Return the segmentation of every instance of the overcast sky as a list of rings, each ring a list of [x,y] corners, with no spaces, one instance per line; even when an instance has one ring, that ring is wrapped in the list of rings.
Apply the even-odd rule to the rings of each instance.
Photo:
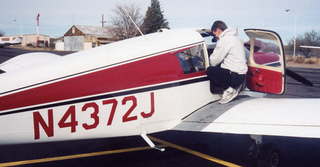
[[[294,18],[297,17],[297,30],[298,34],[313,30],[320,31],[320,0],[270,0],[266,1],[258,0],[196,0],[192,1],[182,0],[160,0],[165,16],[168,20],[171,28],[210,28],[213,21],[219,19],[223,20],[231,27],[242,29],[247,28],[261,28],[274,30],[280,34],[286,43],[294,34]],[[36,17],[37,13],[40,13],[40,33],[50,35],[55,37],[62,36],[72,24],[83,25],[101,25],[101,15],[104,14],[107,22],[113,13],[112,11],[117,4],[135,4],[140,7],[143,15],[150,4],[150,0],[9,0],[5,1],[3,0],[0,7],[1,14],[0,21],[0,30],[4,31],[7,35],[12,35],[22,33],[35,33]],[[286,9],[291,9],[291,12],[285,12]]]

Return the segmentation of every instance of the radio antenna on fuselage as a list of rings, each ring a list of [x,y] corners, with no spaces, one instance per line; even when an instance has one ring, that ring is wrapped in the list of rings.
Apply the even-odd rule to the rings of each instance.
[[[144,36],[143,32],[141,30],[138,26],[134,21],[131,16],[130,16],[126,10],[124,10],[126,15],[127,15],[127,16],[131,21],[139,32],[142,36]]]

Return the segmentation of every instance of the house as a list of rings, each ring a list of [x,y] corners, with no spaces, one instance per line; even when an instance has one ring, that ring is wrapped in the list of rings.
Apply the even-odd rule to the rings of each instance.
[[[115,39],[113,36],[111,27],[100,27],[96,26],[78,25],[73,25],[64,35],[63,41],[64,43],[64,50],[67,51],[76,51],[83,50],[110,43],[115,41]],[[60,43],[57,44],[61,45]]]

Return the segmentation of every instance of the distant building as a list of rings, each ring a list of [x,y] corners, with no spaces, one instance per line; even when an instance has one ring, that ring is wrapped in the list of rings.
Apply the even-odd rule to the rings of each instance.
[[[22,41],[21,45],[24,46],[28,46],[45,47],[49,47],[50,43],[50,37],[48,35],[44,35],[40,34],[39,35],[35,34],[24,34],[26,35],[22,35]]]
[[[51,43],[50,41],[51,45],[51,48],[53,48],[58,51],[64,51],[64,36],[56,38],[51,38]]]
[[[12,41],[16,39],[17,38],[21,38],[21,46],[26,47],[26,46],[43,47],[48,47],[50,43],[50,37],[46,35],[38,34],[40,35],[34,34],[23,34],[25,35],[20,35],[6,36],[0,37],[0,41]]]
[[[7,37],[9,36],[0,38],[0,48],[1,48],[13,45],[21,45],[22,37]]]
[[[83,50],[110,43],[115,41],[115,40],[112,33],[112,28],[110,27],[87,26],[85,26],[87,25],[73,25],[64,35],[64,40],[63,38],[64,46],[64,50],[67,51],[76,51]],[[61,43],[56,43],[60,46],[57,47],[55,48],[61,49]]]
[[[14,40],[19,37],[22,37],[20,36],[2,36],[1,38],[0,36],[0,41],[10,41]]]

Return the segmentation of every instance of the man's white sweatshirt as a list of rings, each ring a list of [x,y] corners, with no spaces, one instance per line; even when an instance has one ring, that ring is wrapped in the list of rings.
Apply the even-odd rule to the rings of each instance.
[[[243,43],[239,38],[236,31],[232,29],[226,29],[220,36],[213,53],[211,54],[210,58],[210,62],[212,66],[215,66],[220,64],[221,62],[221,68],[227,69],[233,72],[240,74],[246,74],[248,69],[247,64],[247,60],[245,52],[244,44]]]

